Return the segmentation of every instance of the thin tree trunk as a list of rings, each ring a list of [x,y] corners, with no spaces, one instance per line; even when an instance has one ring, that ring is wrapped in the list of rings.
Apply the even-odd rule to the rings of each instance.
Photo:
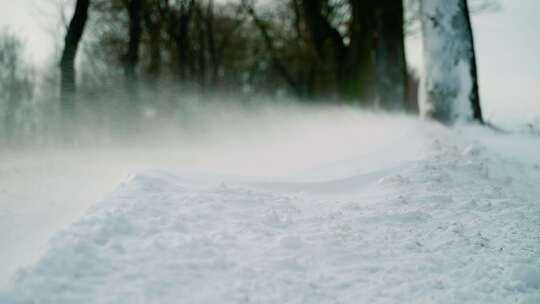
[[[60,63],[61,77],[61,109],[64,120],[72,120],[74,115],[76,83],[75,76],[75,60],[77,52],[84,30],[88,16],[89,0],[77,0],[74,14],[68,27],[67,33],[65,37],[65,44]]]
[[[126,94],[128,98],[128,103],[125,104],[126,108],[126,120],[128,129],[125,131],[133,131],[139,122],[140,109],[139,82],[137,71],[139,60],[140,47],[142,34],[142,5],[141,0],[129,0],[127,4],[127,9],[129,20],[129,38],[127,51],[124,60],[124,70]]]
[[[193,0],[181,6],[179,11],[177,23],[178,23],[177,28],[175,34],[175,41],[178,57],[178,61],[177,72],[179,77],[181,81],[186,81],[188,77],[188,70],[194,71],[192,67],[193,63],[190,57],[191,53],[191,46],[189,42],[189,28],[195,4]]]
[[[196,17],[196,26],[198,42],[198,50],[197,54],[198,64],[197,75],[199,87],[204,90],[206,83],[207,64],[206,55],[207,54],[206,45],[207,40],[206,33],[204,27],[203,11],[201,6],[197,5],[195,9]]]
[[[447,124],[451,124],[461,121],[482,121],[482,116],[479,99],[473,35],[469,18],[467,0],[423,0],[421,8],[423,35],[423,45],[425,60],[425,77],[424,82],[425,88],[425,98],[422,111],[425,115]]]
[[[213,87],[217,86],[218,82],[218,68],[219,70],[217,54],[216,43],[214,32],[214,0],[209,0],[207,8],[206,21],[207,34],[209,53],[210,57],[211,69],[211,83]]]
[[[149,46],[150,60],[148,68],[149,84],[155,89],[157,84],[157,80],[161,72],[162,56],[161,50],[162,38],[161,36],[162,32],[162,11],[160,2],[153,2],[149,3],[147,2],[143,10],[144,24],[148,32],[149,40]]]
[[[125,59],[124,72],[129,89],[137,86],[137,74],[136,72],[139,60],[139,54],[142,31],[141,16],[141,12],[142,8],[141,4],[141,0],[130,0],[128,5],[129,27],[129,38],[128,47]]]

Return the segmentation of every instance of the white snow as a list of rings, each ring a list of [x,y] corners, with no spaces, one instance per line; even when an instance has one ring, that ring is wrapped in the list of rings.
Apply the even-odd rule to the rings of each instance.
[[[19,270],[0,296],[0,303],[399,303],[540,303],[540,138],[525,134],[500,134],[482,127],[466,126],[448,129],[435,124],[402,117],[382,116],[341,109],[334,112],[305,111],[302,115],[285,117],[271,113],[257,119],[259,125],[247,131],[236,118],[238,128],[227,135],[220,131],[223,142],[214,146],[206,144],[191,151],[172,150],[162,155],[167,161],[146,162],[125,160],[129,165],[115,164],[118,172],[134,170],[115,190],[80,216],[72,215],[73,223],[56,232],[36,262]],[[278,126],[267,123],[279,117]],[[146,154],[156,160],[158,154]]]

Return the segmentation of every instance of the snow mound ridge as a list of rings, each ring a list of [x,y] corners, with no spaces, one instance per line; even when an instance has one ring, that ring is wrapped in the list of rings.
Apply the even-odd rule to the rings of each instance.
[[[321,303],[535,303],[540,299],[539,275],[540,263],[540,216],[539,197],[540,171],[536,166],[498,157],[483,145],[449,136],[432,141],[433,155],[424,160],[345,180],[350,190],[338,188],[342,196],[320,195],[320,186],[331,186],[332,193],[338,183],[328,182],[317,184],[225,184],[217,182],[197,183],[164,172],[154,171],[132,176],[104,201],[98,204],[84,217],[51,240],[49,252],[33,267],[19,272],[12,290],[0,296],[0,303]]]

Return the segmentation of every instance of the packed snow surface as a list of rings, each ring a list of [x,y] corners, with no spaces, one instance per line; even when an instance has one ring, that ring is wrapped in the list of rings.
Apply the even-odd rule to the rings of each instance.
[[[32,264],[20,269],[0,297],[0,303],[392,303],[540,303],[540,139],[531,135],[501,134],[479,127],[460,127],[448,129],[432,123],[397,117],[362,117],[362,121],[326,123],[334,128],[312,130],[296,126],[295,132],[277,132],[276,140],[246,148],[238,156],[225,148],[212,156],[227,160],[221,163],[212,159],[216,173],[171,166],[132,173],[110,194],[52,237],[45,252]],[[357,122],[363,129],[354,129]]]

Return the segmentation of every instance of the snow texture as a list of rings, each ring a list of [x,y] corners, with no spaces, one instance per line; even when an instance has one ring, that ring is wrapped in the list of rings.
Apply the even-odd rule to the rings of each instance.
[[[428,140],[429,153],[416,160],[355,174],[327,179],[330,165],[309,171],[310,180],[302,178],[267,180],[226,177],[196,179],[163,171],[148,171],[132,175],[104,200],[94,206],[78,221],[57,234],[50,242],[48,250],[36,264],[18,272],[12,288],[0,295],[0,303],[136,303],[508,303],[540,303],[540,163],[538,138],[500,135],[481,128],[463,128],[453,131],[431,125],[418,133]],[[350,167],[362,163],[348,160]],[[397,146],[392,148],[396,156],[399,150]]]

